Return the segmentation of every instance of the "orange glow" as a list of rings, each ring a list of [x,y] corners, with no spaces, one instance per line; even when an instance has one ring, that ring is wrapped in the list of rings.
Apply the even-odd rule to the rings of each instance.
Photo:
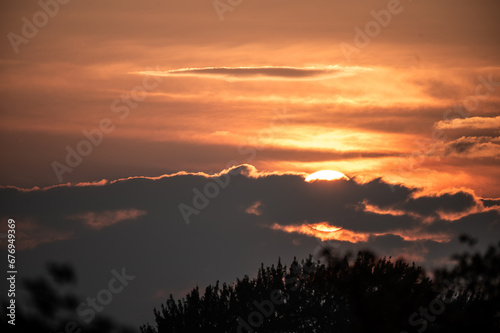
[[[381,215],[387,215],[400,216],[408,214],[408,213],[402,210],[388,209],[383,209],[377,206],[369,204],[370,203],[364,202],[363,203],[364,207],[364,211],[373,213]]]
[[[325,222],[321,222],[323,223],[319,223],[312,225],[310,225],[310,227],[316,230],[324,232],[333,232],[341,230],[343,228],[332,226]]]
[[[324,221],[320,223],[310,224],[305,223],[300,225],[293,225],[283,226],[276,223],[270,227],[271,229],[283,231],[289,233],[297,233],[315,237],[323,241],[330,240],[345,241],[353,243],[363,242],[367,242],[369,238],[374,236],[393,235],[399,236],[406,241],[433,240],[440,243],[444,242],[445,243],[451,240],[450,235],[442,234],[436,234],[424,233],[418,230],[401,231],[399,230],[382,233],[376,233],[358,232],[339,227],[333,226]]]
[[[325,222],[320,222],[322,223],[282,226],[275,223],[271,228],[275,230],[281,230],[290,233],[297,233],[312,236],[321,239],[322,241],[329,240],[348,241],[353,243],[362,242],[366,242],[370,235],[366,233],[358,233],[345,229],[334,226],[332,226]]]
[[[337,171],[327,170],[323,170],[314,173],[307,176],[305,180],[309,182],[316,180],[333,180],[344,179],[348,180],[350,178],[346,177],[343,173]]]

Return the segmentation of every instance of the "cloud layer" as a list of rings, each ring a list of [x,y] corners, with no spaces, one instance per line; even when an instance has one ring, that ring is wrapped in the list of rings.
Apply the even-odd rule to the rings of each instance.
[[[159,304],[156,295],[174,292],[177,296],[196,283],[201,285],[219,280],[230,281],[245,274],[254,274],[260,262],[273,263],[280,257],[287,263],[295,256],[302,257],[317,251],[320,239],[339,241],[341,251],[368,247],[383,255],[402,256],[428,266],[445,262],[450,254],[460,249],[456,239],[459,234],[465,232],[481,241],[480,246],[496,241],[500,230],[500,214],[499,199],[483,199],[466,190],[438,193],[425,193],[420,189],[397,185],[393,187],[379,179],[364,183],[357,180],[318,181],[306,182],[304,174],[284,173],[260,173],[251,166],[243,165],[215,175],[182,173],[155,178],[139,177],[95,184],[70,185],[27,191],[10,188],[0,188],[2,219],[12,218],[16,219],[21,260],[19,270],[26,276],[42,271],[44,261],[57,260],[74,262],[82,279],[81,293],[92,295],[99,286],[92,282],[104,279],[111,269],[125,266],[130,274],[137,274],[137,280],[121,301],[109,308],[111,313],[137,313],[131,320],[136,323],[151,319],[151,309]],[[188,224],[179,208],[181,204],[191,207]]]

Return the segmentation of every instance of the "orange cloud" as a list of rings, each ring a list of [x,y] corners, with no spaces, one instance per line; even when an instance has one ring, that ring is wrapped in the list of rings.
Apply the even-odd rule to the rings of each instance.
[[[297,233],[312,236],[320,239],[323,241],[327,240],[331,240],[346,241],[354,243],[361,242],[366,242],[370,235],[367,233],[358,233],[345,229],[330,225],[326,222],[320,222],[322,223],[311,224],[307,224],[283,226],[276,223],[271,226],[271,229],[284,231],[288,233]]]
[[[438,242],[447,242],[451,240],[451,236],[443,233],[428,233],[417,230],[407,230],[405,231],[399,230],[381,233],[357,232],[343,228],[338,227],[331,225],[327,222],[322,222],[313,224],[305,223],[298,225],[290,225],[284,226],[276,223],[271,226],[271,229],[283,231],[289,233],[296,233],[316,237],[322,241],[331,240],[344,241],[354,243],[363,242],[367,242],[371,237],[375,236],[394,235],[399,236],[406,241],[431,240]]]
[[[260,207],[262,203],[259,201],[257,201],[254,203],[249,207],[245,210],[246,213],[256,215],[258,216],[261,215],[262,211],[261,213]]]
[[[93,229],[99,230],[105,227],[107,227],[123,221],[131,219],[135,219],[146,214],[146,212],[144,211],[133,209],[126,210],[107,211],[101,212],[89,212],[73,216],[70,218],[82,220],[85,224],[89,226]]]
[[[75,235],[73,231],[58,230],[54,228],[49,228],[41,225],[40,222],[32,218],[23,218],[21,219],[16,219],[16,246],[19,250],[32,249],[42,244],[71,239]],[[7,242],[2,241],[2,247],[7,246]]]
[[[435,128],[440,129],[462,129],[466,128],[479,129],[494,129],[498,132],[500,132],[500,116],[495,117],[480,117],[458,118],[446,121],[441,121],[435,124]]]

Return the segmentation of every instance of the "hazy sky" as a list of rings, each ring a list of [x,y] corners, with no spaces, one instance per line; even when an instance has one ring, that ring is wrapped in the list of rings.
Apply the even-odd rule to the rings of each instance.
[[[255,273],[260,262],[274,263],[279,255],[288,259],[313,252],[320,238],[341,240],[344,248],[372,247],[382,254],[406,257],[429,266],[441,263],[457,248],[456,236],[465,231],[481,239],[483,245],[498,238],[500,229],[500,4],[497,0],[306,1],[290,0],[214,1],[184,0],[142,1],[25,1],[3,0],[0,6],[0,74],[0,189],[2,230],[8,217],[16,219],[20,232],[18,243],[25,255],[26,274],[35,274],[46,259],[71,259],[83,277],[101,276],[104,284],[111,269],[125,266],[143,275],[127,296],[133,304],[111,304],[116,314],[142,306],[133,323],[151,320],[153,306],[158,306],[171,291],[179,296],[193,286]],[[186,224],[178,204],[193,206],[194,188],[203,191],[212,174],[247,163],[216,196]],[[304,182],[305,175],[321,170],[336,170],[351,178],[334,182]],[[342,229],[327,234],[310,230],[321,223]],[[81,287],[83,294],[95,292],[100,284],[89,281]]]

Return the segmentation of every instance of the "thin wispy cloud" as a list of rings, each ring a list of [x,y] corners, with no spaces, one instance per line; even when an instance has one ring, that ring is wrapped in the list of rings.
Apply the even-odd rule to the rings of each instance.
[[[278,66],[246,67],[216,67],[194,68],[186,68],[163,71],[147,71],[135,72],[139,74],[172,77],[176,76],[181,77],[189,76],[194,77],[202,77],[229,80],[317,80],[354,75],[360,72],[370,70],[369,68],[357,67],[345,67],[334,65],[335,66],[315,67],[300,67]]]

